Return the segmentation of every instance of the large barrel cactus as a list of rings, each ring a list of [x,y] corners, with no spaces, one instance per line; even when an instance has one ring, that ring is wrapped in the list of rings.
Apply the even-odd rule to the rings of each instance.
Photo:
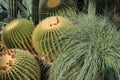
[[[9,49],[11,50],[6,50],[2,52],[1,51],[0,58],[0,80],[40,80],[40,68],[38,63],[34,56],[30,53],[30,52],[17,49]]]
[[[77,0],[44,0],[42,3],[42,5],[40,5],[40,20],[42,20],[50,16],[52,16],[56,15],[70,17],[71,15],[76,13],[76,3],[75,5],[76,1]]]
[[[34,27],[33,22],[29,21],[30,20],[19,18],[21,19],[16,19],[12,21],[7,25],[6,26],[3,30],[2,35],[2,40],[4,44],[7,48],[20,48],[21,49],[33,51],[32,49],[31,40],[31,36],[34,29]]]
[[[75,36],[76,30],[75,24],[74,26],[71,21],[65,18],[58,16],[52,16],[54,17],[50,17],[46,19],[39,23],[33,32],[32,38],[33,46],[38,54],[42,57],[46,57],[44,58],[47,59],[49,61],[53,61],[61,49],[62,45],[66,43],[67,40],[71,39],[71,38],[74,34]]]
[[[115,26],[106,19],[102,18],[97,18],[89,17],[82,15],[77,18],[78,22],[78,42],[76,43],[74,43],[74,41],[64,48],[60,53],[61,53],[57,58],[54,63],[55,64],[51,66],[50,71],[50,75],[48,80],[120,80],[120,71],[119,73],[120,67],[120,32],[118,31],[117,30]],[[77,44],[75,45],[72,44]]]

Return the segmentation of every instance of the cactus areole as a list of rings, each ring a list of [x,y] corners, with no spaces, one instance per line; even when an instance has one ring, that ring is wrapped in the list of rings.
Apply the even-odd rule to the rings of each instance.
[[[0,52],[4,51],[5,49],[6,51],[6,48],[3,44],[1,40],[0,42]]]

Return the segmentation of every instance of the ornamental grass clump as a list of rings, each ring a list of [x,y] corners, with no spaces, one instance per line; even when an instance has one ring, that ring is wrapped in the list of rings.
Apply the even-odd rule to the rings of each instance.
[[[99,18],[91,17],[84,15],[79,15],[79,16],[76,21],[78,22],[77,27],[78,25],[78,34],[77,36],[79,37],[77,41],[77,45],[75,41],[71,41],[73,42],[68,44],[70,45],[64,47],[64,49],[59,53],[62,53],[57,58],[54,63],[51,67],[49,71],[50,72],[49,79],[47,80],[120,80],[120,72],[119,74],[120,66],[120,31],[117,31],[116,27],[110,21],[105,18]]]

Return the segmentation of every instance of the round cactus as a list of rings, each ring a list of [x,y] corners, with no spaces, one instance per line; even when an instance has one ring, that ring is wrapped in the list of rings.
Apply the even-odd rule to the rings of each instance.
[[[89,17],[82,15],[83,16],[79,15],[76,21],[78,21],[78,34],[76,39],[78,39],[77,42],[77,43],[73,41],[72,43],[69,43],[69,45],[65,47],[64,48],[60,53],[61,53],[54,62],[50,69],[49,78],[48,80],[120,80],[120,72],[119,74],[120,66],[120,32],[118,31],[117,30],[114,24],[110,23],[107,19],[101,18],[97,18]]]
[[[62,45],[66,43],[68,39],[69,40],[74,34],[75,36],[76,30],[77,32],[75,25],[72,24],[72,22],[65,18],[58,16],[55,16],[47,18],[38,24],[36,28],[33,32],[32,38],[33,46],[38,54],[41,56],[39,57],[45,57],[46,60],[47,58],[47,60],[52,62],[55,58],[61,49]]]
[[[40,68],[38,63],[34,56],[30,53],[30,52],[17,49],[9,49],[11,50],[6,50],[1,53],[0,56],[0,80],[40,80]]]
[[[76,9],[75,2],[77,1],[73,0],[46,0],[42,2],[42,5],[40,5],[40,13],[41,17],[40,15],[40,20],[42,20],[50,16],[56,16],[54,15],[69,17],[73,14],[76,14]]]
[[[3,30],[2,35],[2,40],[5,46],[10,49],[13,48],[17,48],[27,50],[27,49],[31,51],[32,51],[31,38],[32,33],[34,29],[34,26],[32,22],[28,20],[20,18],[21,19],[17,19],[12,21],[7,25],[6,26]]]

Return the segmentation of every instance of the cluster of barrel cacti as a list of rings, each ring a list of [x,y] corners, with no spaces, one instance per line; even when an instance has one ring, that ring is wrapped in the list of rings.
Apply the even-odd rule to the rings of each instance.
[[[28,20],[24,19],[17,19],[10,22],[4,29],[2,33],[1,51],[1,63],[1,72],[0,77],[1,75],[1,80],[5,80],[5,79],[9,80],[14,79],[12,80],[19,79],[30,79],[37,80],[41,78],[41,80],[46,79],[44,74],[40,74],[43,75],[41,77],[39,76],[41,75],[36,73],[43,71],[44,73],[46,69],[45,66],[47,66],[45,63],[47,63],[46,62],[41,64],[41,62],[40,63],[42,68],[34,67],[33,67],[27,64],[29,64],[34,63],[36,62],[31,62],[35,59],[33,59],[29,58],[29,56],[30,56],[34,55],[34,51],[32,50],[33,48],[34,47],[36,51],[42,59],[45,57],[48,64],[48,62],[53,62],[57,55],[61,51],[61,47],[71,38],[71,36],[75,35],[76,29],[75,25],[69,20],[60,16],[54,16],[46,19],[41,22],[40,23],[36,28],[34,31],[34,26],[32,22]],[[10,61],[11,63],[11,57],[10,60],[8,60],[6,59],[13,55],[15,56],[16,52],[15,54],[12,54],[17,50],[8,50],[13,48],[15,49],[19,48],[21,52],[16,53],[19,54],[21,55],[19,56],[15,59],[17,64],[15,65],[24,69],[20,69],[21,71],[22,72],[16,70],[18,68],[15,68],[15,70],[17,72],[10,71],[8,74],[8,71],[6,69],[9,67],[13,67],[14,70],[14,66],[6,65],[2,65],[7,63]],[[30,72],[31,74],[28,75],[29,72],[32,68],[36,69],[37,68],[38,70],[38,72],[33,74]],[[25,64],[24,64],[17,60],[17,58],[19,59],[20,56],[20,59],[24,61],[27,59],[28,56],[28,60],[28,62],[29,63],[25,62]],[[23,51],[24,50],[30,50],[29,54],[30,55],[24,56],[28,53]],[[26,72],[24,71],[26,71],[25,67],[26,67],[28,66],[30,67],[26,69],[29,70]],[[5,69],[6,73],[3,74],[3,70],[2,69]],[[37,66],[38,66],[38,63],[34,64]],[[45,69],[40,71],[39,69]],[[33,54],[30,54],[30,52],[33,53]],[[14,65],[14,63],[11,64]],[[12,62],[14,61],[13,59]],[[23,64],[23,66],[21,65]],[[44,67],[44,63],[45,65]],[[22,64],[19,64],[20,63]],[[10,74],[12,75],[9,75]],[[20,75],[22,76],[19,76]]]
[[[26,18],[21,18],[15,19],[8,23],[3,30],[0,45],[0,80],[120,80],[120,72],[119,74],[120,66],[120,32],[117,28],[115,24],[108,19],[110,18],[105,17],[101,17],[96,15],[96,4],[95,0],[85,0],[88,8],[88,14],[80,13],[81,14],[76,14],[75,4],[76,0],[40,0],[42,1],[37,0],[33,0],[32,3],[34,7],[32,7],[32,20],[24,19]],[[16,0],[9,0],[7,1],[13,5],[9,6],[15,8],[13,9],[10,8],[10,16],[15,17],[17,16],[13,11],[17,12],[15,6],[20,5]],[[41,1],[41,5],[37,4]]]
[[[15,19],[8,23],[3,30],[1,40],[2,40],[1,45],[0,56],[1,54],[0,61],[0,79],[3,80],[19,80],[23,79],[32,80],[44,80],[48,79],[46,77],[48,76],[47,71],[49,68],[51,63],[53,63],[59,53],[62,49],[62,46],[72,39],[71,37],[75,35],[77,31],[76,26],[68,19],[63,16],[59,15],[56,14],[59,12],[57,12],[53,14],[55,15],[47,16],[46,15],[46,19],[43,19],[36,27],[35,25],[32,21],[24,18],[21,18]],[[36,23],[36,18],[40,18],[35,15],[33,15],[33,22],[34,20]],[[46,0],[46,2],[49,2],[49,6],[51,5],[53,1],[51,0]],[[11,11],[15,11],[14,10],[10,10],[11,14],[10,16],[14,16]],[[63,4],[61,0],[60,1],[60,5],[62,5]],[[63,11],[61,12],[67,12],[61,9],[60,9],[58,9]],[[65,15],[67,13],[60,13]],[[37,3],[33,2],[34,5]],[[74,12],[75,14],[75,10],[73,8]],[[67,6],[66,8],[63,9],[67,9]],[[32,8],[35,9],[36,11],[36,8]],[[14,0],[13,0],[13,4],[14,2]],[[41,10],[43,10],[42,7]],[[72,10],[71,14],[73,12]]]
[[[66,43],[68,38],[73,35],[72,33],[76,30],[74,24],[73,26],[72,22],[67,19],[60,16],[51,17],[47,19],[46,19],[39,23],[39,15],[40,17],[39,11],[38,9],[42,10],[42,8],[39,8],[39,2],[43,2],[42,0],[40,1],[38,0],[37,3],[33,0],[32,15],[32,20],[25,19],[26,17],[24,18],[14,19],[17,18],[18,10],[22,3],[22,0],[21,1],[13,0],[9,0],[5,2],[9,3],[8,4],[8,7],[7,7],[9,11],[8,12],[11,21],[6,25],[2,32],[1,40],[3,40],[0,43],[0,80],[42,80],[46,80],[48,75],[47,74],[47,70],[49,69],[50,65],[48,65],[48,62],[51,63],[53,62],[59,52],[56,52],[61,48],[60,46]],[[25,13],[20,7],[20,13],[28,15],[28,13]],[[45,1],[50,3],[49,7],[51,4],[52,0],[48,1],[47,0]],[[36,29],[35,30],[35,25],[38,24]],[[55,14],[50,16],[53,16],[58,13],[53,13]],[[63,5],[62,1],[59,2]],[[48,20],[51,23],[47,23]],[[54,19],[53,23],[52,20],[52,19]],[[65,34],[66,34],[66,36],[62,35]],[[60,9],[63,11],[65,10]],[[68,32],[68,34],[65,33]],[[37,56],[38,54],[39,56],[39,57]]]

